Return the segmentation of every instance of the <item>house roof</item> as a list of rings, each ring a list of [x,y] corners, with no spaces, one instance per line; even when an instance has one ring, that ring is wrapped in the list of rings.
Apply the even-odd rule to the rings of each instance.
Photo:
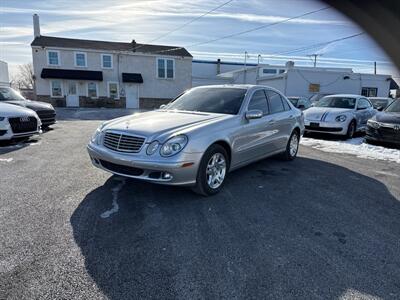
[[[155,54],[171,56],[193,57],[186,49],[182,47],[158,45],[142,44],[135,43],[115,42],[91,40],[77,39],[64,38],[47,36],[40,36],[35,38],[31,44],[31,46],[48,47],[73,48],[84,49],[92,49],[110,51],[132,51],[140,53]]]

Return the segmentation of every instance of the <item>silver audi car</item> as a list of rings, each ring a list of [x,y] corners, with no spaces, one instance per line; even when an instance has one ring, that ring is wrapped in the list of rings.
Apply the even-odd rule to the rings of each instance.
[[[304,111],[305,125],[305,133],[312,132],[335,134],[344,136],[348,138],[352,138],[356,131],[365,131],[367,126],[367,121],[377,113],[368,99],[364,96],[348,94],[338,94],[323,97],[310,108]]]
[[[222,187],[228,172],[266,157],[279,154],[286,160],[292,160],[296,157],[300,138],[304,130],[303,114],[290,103],[279,91],[265,86],[243,85],[201,86],[188,90],[168,104],[155,111],[134,114],[105,122],[96,130],[87,148],[94,166],[118,175],[135,178],[162,184],[191,186],[195,192],[204,195],[216,194]]]

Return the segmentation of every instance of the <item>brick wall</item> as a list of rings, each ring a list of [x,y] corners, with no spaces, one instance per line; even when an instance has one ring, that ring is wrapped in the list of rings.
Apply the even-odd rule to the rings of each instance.
[[[53,98],[48,95],[37,95],[36,98],[37,101],[40,101],[50,103],[55,107],[65,107],[66,105],[66,99],[65,97],[59,98]]]
[[[89,107],[93,108],[97,107],[116,108],[125,108],[126,106],[126,98],[124,97],[120,97],[120,99],[113,99],[106,97],[100,97],[95,99],[89,98],[91,97],[80,96],[79,99],[79,103],[80,107]]]
[[[172,100],[170,99],[152,98],[140,98],[139,101],[139,108],[142,109],[155,109],[160,107],[160,105],[169,103]]]

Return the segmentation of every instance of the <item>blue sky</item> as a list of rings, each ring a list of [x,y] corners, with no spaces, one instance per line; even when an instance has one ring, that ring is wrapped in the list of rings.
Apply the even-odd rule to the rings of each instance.
[[[40,17],[42,35],[129,42],[134,39],[139,43],[146,43],[227,1],[157,0],[114,1],[104,0],[89,1],[77,0],[53,0],[45,1],[29,0],[21,1],[0,0],[0,59],[7,61],[12,72],[16,65],[31,62],[31,50],[29,45],[32,40],[32,14],[37,13]],[[259,53],[263,58],[262,63],[283,64],[289,59],[294,60],[299,65],[312,65],[311,59],[307,55],[315,53],[322,54],[318,61],[318,66],[349,67],[361,72],[373,72],[373,62],[378,61],[378,73],[398,74],[385,53],[366,35],[321,47],[286,55],[279,55],[269,58],[267,54],[275,54],[351,35],[363,30],[332,8],[299,19],[220,41],[188,48],[196,59],[214,59],[219,58],[230,61],[243,61],[245,50],[250,54],[249,61],[255,62]],[[324,3],[312,0],[235,0],[216,11],[169,35],[156,41],[157,44],[180,46],[187,46],[281,20],[324,7]]]

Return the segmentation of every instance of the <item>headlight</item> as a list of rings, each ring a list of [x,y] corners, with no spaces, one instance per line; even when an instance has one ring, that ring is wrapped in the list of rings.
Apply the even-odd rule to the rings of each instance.
[[[335,120],[335,121],[339,122],[343,122],[346,121],[347,117],[344,115],[340,115],[336,117]]]
[[[98,141],[101,132],[104,127],[107,124],[103,123],[96,129],[96,130],[92,136],[91,141],[92,143],[99,144],[99,139]]]
[[[173,137],[167,141],[163,144],[160,150],[160,155],[166,157],[172,156],[180,152],[186,145],[188,141],[188,138],[184,135],[179,135],[174,137]]]
[[[155,153],[157,150],[159,146],[159,142],[157,141],[153,141],[153,142],[149,144],[146,151],[147,155],[151,155]]]
[[[5,119],[5,117],[0,117],[0,121],[4,121]]]
[[[368,120],[367,123],[367,125],[371,127],[376,129],[380,127],[380,126],[379,122],[372,120]]]

